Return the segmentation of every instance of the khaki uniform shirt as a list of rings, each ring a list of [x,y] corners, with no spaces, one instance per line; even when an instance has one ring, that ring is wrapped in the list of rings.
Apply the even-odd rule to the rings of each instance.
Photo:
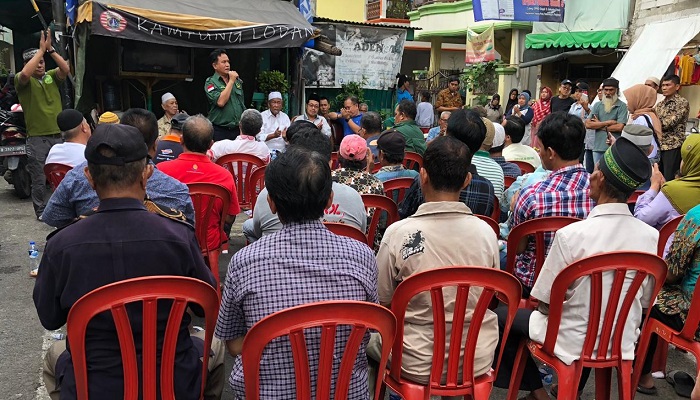
[[[455,107],[460,108],[464,105],[460,94],[458,91],[453,93],[447,88],[440,91],[437,98],[435,105],[436,109],[442,107]]]
[[[160,139],[169,134],[171,127],[171,119],[166,116],[168,115],[164,115],[157,121],[158,127],[158,138]]]
[[[499,251],[496,235],[488,225],[473,214],[467,206],[460,202],[429,202],[421,205],[413,216],[397,222],[388,227],[383,237],[377,259],[379,271],[378,282],[378,294],[380,303],[387,304],[391,302],[395,290],[399,283],[410,276],[420,272],[445,266],[467,265],[499,268]],[[430,293],[424,292],[414,297],[409,303],[406,311],[402,366],[402,373],[411,376],[430,376],[433,346],[433,320]],[[497,318],[493,311],[487,311],[478,338],[474,361],[474,376],[488,372],[491,367],[499,337]],[[447,346],[446,355],[449,350],[449,342],[456,292],[454,286],[443,289],[444,296]],[[463,337],[465,341],[473,311],[481,292],[480,288],[470,289]]]

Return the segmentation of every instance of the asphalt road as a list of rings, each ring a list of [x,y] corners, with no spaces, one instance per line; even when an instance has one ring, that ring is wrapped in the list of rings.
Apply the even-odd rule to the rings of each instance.
[[[32,300],[34,280],[30,278],[27,251],[29,241],[33,240],[43,249],[46,236],[54,229],[34,219],[31,200],[19,200],[14,194],[10,185],[0,178],[0,355],[0,400],[9,399],[29,399],[44,400],[48,399],[41,378],[41,369],[44,352],[52,342],[52,332],[46,331],[39,323]],[[242,213],[237,219],[232,231],[229,254],[222,255],[220,262],[220,277],[225,280],[226,269],[231,256],[244,245],[245,241],[241,234],[240,225],[247,217]],[[679,369],[692,373],[695,369],[695,362],[691,355],[672,350],[669,352],[668,369]],[[663,380],[657,380],[656,384],[660,393],[656,396],[636,395],[637,400],[679,399],[670,385]],[[594,399],[594,379],[592,374],[581,399]],[[495,388],[490,399],[505,399],[505,390]],[[222,399],[233,399],[231,392],[227,384]],[[231,371],[232,357],[226,357],[226,373]],[[618,398],[614,388],[612,399]]]

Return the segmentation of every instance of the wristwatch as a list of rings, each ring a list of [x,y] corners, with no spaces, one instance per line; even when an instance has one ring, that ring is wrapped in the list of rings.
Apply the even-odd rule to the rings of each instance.
[[[46,49],[45,54],[51,54],[55,52],[55,49],[53,48],[49,49],[51,50],[47,50]]]

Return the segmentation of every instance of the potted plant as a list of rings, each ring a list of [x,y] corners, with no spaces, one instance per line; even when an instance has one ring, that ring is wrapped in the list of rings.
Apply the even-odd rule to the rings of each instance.
[[[284,105],[285,113],[288,109],[288,99],[289,83],[282,72],[275,70],[270,71],[260,71],[257,77],[257,85],[258,91],[262,93],[262,97],[266,100],[268,94],[273,91],[279,91],[282,95],[284,99]],[[263,101],[261,107],[261,111],[267,109],[267,101]]]

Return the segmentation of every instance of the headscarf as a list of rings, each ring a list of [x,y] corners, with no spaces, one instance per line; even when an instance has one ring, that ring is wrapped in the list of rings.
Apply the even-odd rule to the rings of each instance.
[[[543,86],[540,93],[543,91],[548,93],[549,96],[547,100],[543,100],[541,97],[533,106],[533,111],[534,115],[531,124],[533,136],[536,131],[538,125],[545,117],[551,113],[551,107],[552,91],[549,87]]]
[[[520,96],[525,97],[526,100],[525,105],[520,107],[520,109],[521,111],[526,110],[531,107],[529,105],[530,100],[530,96],[527,92],[523,92],[519,94],[517,98],[519,99]]]
[[[508,98],[505,109],[505,114],[510,114],[511,111],[513,106],[518,103],[517,102],[518,96],[519,93],[517,88],[513,88],[509,93]],[[516,94],[516,95],[515,99],[510,99],[510,95],[514,93]]]
[[[668,182],[664,184],[661,190],[674,208],[680,214],[685,214],[692,208],[700,203],[700,134],[690,134],[684,142],[681,148],[681,154],[682,162],[681,173],[682,177]]]
[[[637,84],[623,91],[623,93],[627,101],[628,110],[630,114],[630,119],[632,114],[642,114],[650,117],[652,124],[652,129],[654,130],[657,140],[661,138],[662,132],[661,122],[655,112],[654,106],[656,102],[657,96],[656,91],[652,88],[642,84]]]
[[[501,107],[500,102],[500,95],[497,93],[495,93],[492,97],[488,104],[489,107],[493,109],[497,110]],[[492,103],[492,101],[497,99],[499,102],[499,104],[498,105],[494,107]]]

